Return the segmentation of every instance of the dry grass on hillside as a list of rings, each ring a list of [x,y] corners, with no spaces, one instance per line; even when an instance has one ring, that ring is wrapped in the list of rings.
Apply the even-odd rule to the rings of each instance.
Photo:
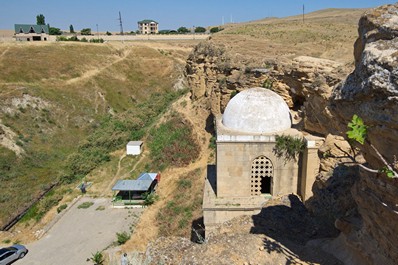
[[[56,182],[67,173],[65,166],[71,153],[75,152],[81,142],[98,127],[98,121],[111,112],[119,115],[134,106],[152,99],[154,95],[161,95],[174,90],[173,86],[180,77],[183,66],[181,59],[188,55],[190,43],[179,45],[174,50],[171,44],[160,43],[150,48],[143,44],[121,43],[95,44],[79,43],[0,43],[0,122],[15,132],[17,137],[11,139],[27,152],[20,159],[7,152],[2,152],[1,161],[10,166],[1,178],[0,185],[2,192],[0,198],[0,226],[10,219],[31,202],[52,183]],[[168,50],[166,55],[161,49]],[[128,117],[120,117],[129,121]]]
[[[305,23],[302,22],[302,16],[296,16],[278,19],[272,18],[240,24],[227,25],[225,30],[219,33],[214,35],[212,39],[217,43],[224,44],[231,53],[244,58],[248,61],[261,68],[263,61],[287,58],[291,59],[299,55],[303,55],[329,59],[344,63],[352,63],[352,59],[353,45],[357,36],[357,24],[360,17],[365,10],[363,9],[327,9],[305,15]]]

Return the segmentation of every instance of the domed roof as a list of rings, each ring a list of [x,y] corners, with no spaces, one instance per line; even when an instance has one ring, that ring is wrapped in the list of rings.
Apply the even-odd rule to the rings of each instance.
[[[281,96],[274,92],[268,89],[257,87],[240,92],[230,100],[226,108],[222,117],[222,123],[227,127],[231,129],[243,132],[262,133],[272,133],[285,130],[291,127],[290,113],[289,108]]]

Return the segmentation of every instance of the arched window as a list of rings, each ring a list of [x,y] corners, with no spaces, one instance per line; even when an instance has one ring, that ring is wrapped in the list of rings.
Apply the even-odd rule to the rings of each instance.
[[[272,163],[268,158],[264,156],[260,156],[253,160],[252,164],[251,173],[251,195],[254,196],[264,194],[272,194],[272,185],[273,171],[273,167]]]

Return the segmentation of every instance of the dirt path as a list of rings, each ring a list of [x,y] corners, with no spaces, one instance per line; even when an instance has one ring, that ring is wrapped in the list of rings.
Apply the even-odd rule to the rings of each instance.
[[[158,124],[165,120],[169,113],[175,111],[181,114],[186,120],[192,124],[192,129],[195,133],[200,149],[200,153],[198,159],[197,159],[187,166],[179,168],[173,168],[165,170],[162,174],[161,182],[157,191],[161,199],[147,209],[145,211],[141,217],[140,221],[137,226],[131,240],[123,247],[123,250],[128,251],[135,250],[140,251],[144,251],[148,243],[156,239],[157,235],[157,226],[148,227],[147,223],[156,224],[157,222],[157,214],[161,208],[165,206],[168,201],[167,198],[171,196],[175,190],[175,180],[197,169],[205,169],[208,163],[210,153],[208,149],[208,145],[211,135],[205,131],[205,127],[206,113],[195,113],[199,110],[195,109],[190,99],[188,94],[173,103],[169,111],[158,120]],[[204,182],[204,176],[202,176],[201,182]]]
[[[122,61],[126,59],[129,55],[131,51],[131,47],[125,46],[123,49],[123,55],[119,57],[113,61],[104,66],[98,66],[94,69],[84,72],[81,76],[67,80],[66,84],[70,85],[71,84],[89,79],[107,69],[113,65]]]

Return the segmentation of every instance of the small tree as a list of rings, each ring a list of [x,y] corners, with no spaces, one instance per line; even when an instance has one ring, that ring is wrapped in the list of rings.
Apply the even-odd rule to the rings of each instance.
[[[203,27],[196,27],[195,29],[195,33],[205,33],[206,31],[207,30]]]
[[[69,28],[70,28],[70,33],[75,33],[73,25],[71,24]]]
[[[220,31],[220,28],[218,27],[213,27],[210,29],[210,33],[216,33]]]
[[[42,14],[40,14],[36,16],[36,20],[37,20],[36,24],[39,25],[45,25],[45,16]]]
[[[83,28],[81,31],[81,35],[91,35],[91,28]]]
[[[390,178],[398,178],[398,172],[394,169],[393,165],[394,165],[396,161],[393,163],[389,163],[382,155],[375,146],[366,139],[368,126],[366,126],[361,118],[354,114],[350,123],[347,124],[349,129],[346,134],[349,139],[350,146],[354,155],[352,156],[346,152],[345,152],[347,156],[362,168],[367,171],[375,173],[382,172],[386,174]],[[357,142],[362,145],[367,144],[374,150],[377,155],[384,165],[383,169],[372,169],[356,161],[356,154],[355,149],[353,146],[353,142]],[[342,150],[339,146],[335,146]]]
[[[108,31],[106,33],[107,37],[108,36],[112,35],[112,33]]]
[[[61,35],[62,33],[62,32],[59,28],[51,27],[49,29],[49,34],[52,35]]]
[[[181,34],[189,33],[190,31],[185,27],[181,27],[177,29],[177,32]]]

